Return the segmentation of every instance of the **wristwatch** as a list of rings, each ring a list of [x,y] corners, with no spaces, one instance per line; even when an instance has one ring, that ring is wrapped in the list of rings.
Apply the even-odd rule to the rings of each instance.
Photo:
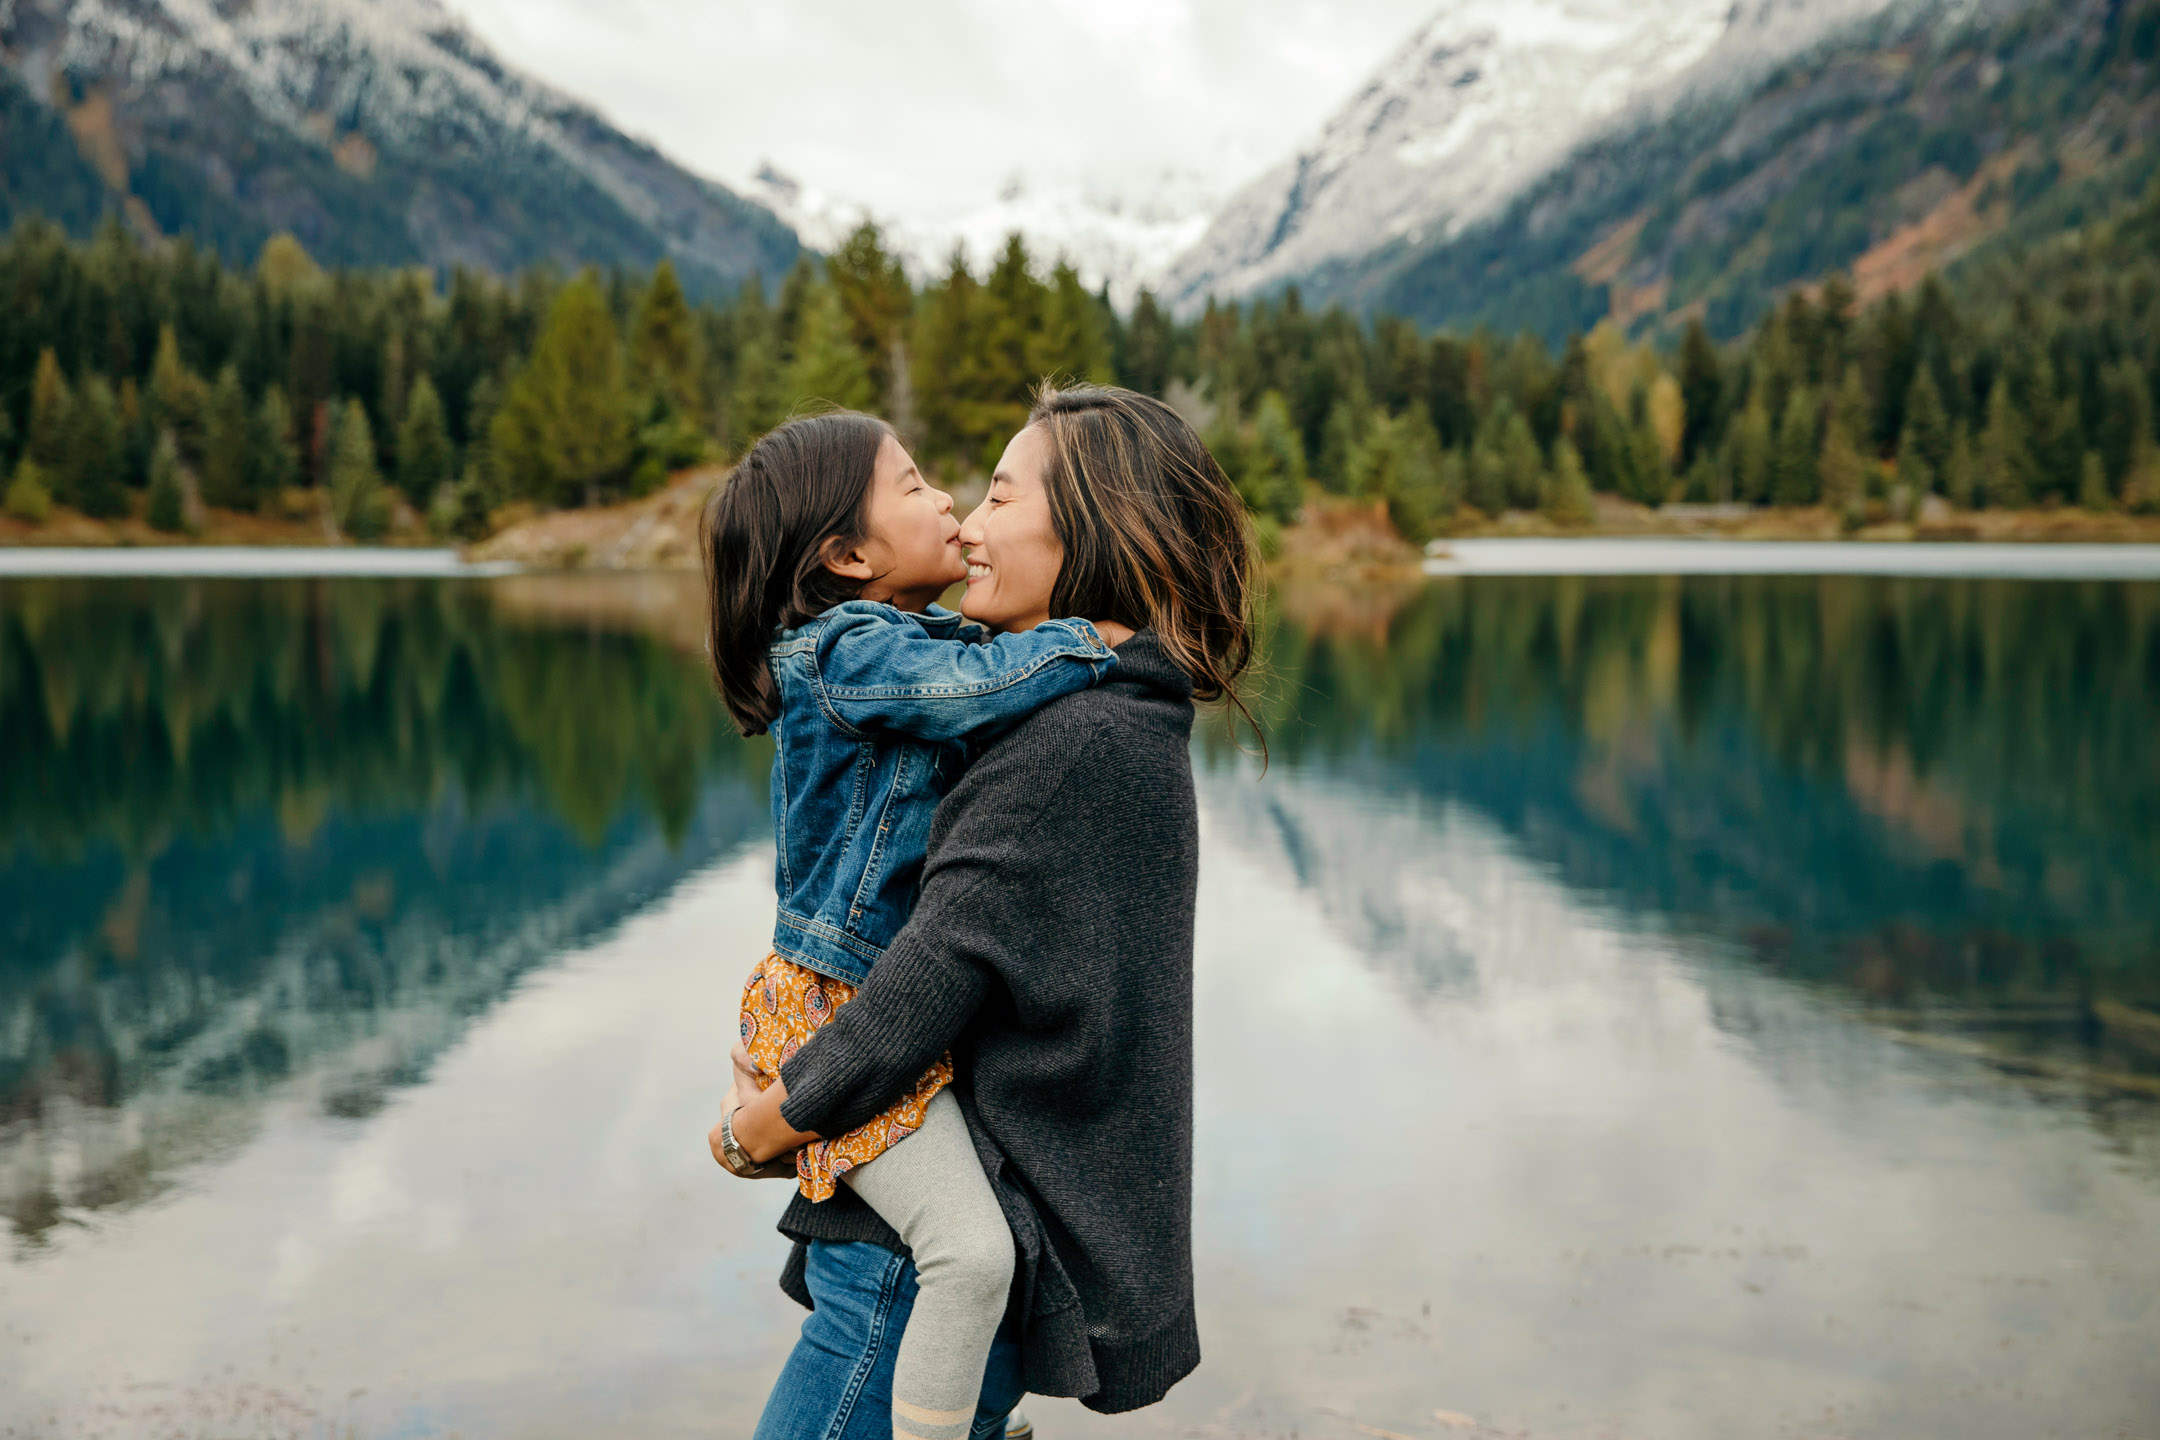
[[[760,1167],[739,1144],[735,1137],[732,1122],[735,1111],[731,1110],[724,1115],[720,1126],[722,1157],[724,1165],[733,1173],[742,1178],[755,1178]]]

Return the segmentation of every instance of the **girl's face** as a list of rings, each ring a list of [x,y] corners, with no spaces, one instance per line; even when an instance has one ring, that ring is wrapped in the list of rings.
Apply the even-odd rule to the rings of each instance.
[[[1025,631],[1049,619],[1051,595],[1062,568],[1064,550],[1054,530],[1043,470],[1049,457],[1048,438],[1039,426],[1029,425],[1012,438],[1002,455],[986,498],[961,527],[960,539],[966,550],[966,592],[960,608],[964,615],[1000,631]]]
[[[865,516],[867,535],[859,545],[843,553],[828,554],[825,563],[833,572],[865,581],[860,597],[891,604],[903,610],[922,611],[967,573],[951,496],[930,486],[896,437],[887,436],[878,454]]]

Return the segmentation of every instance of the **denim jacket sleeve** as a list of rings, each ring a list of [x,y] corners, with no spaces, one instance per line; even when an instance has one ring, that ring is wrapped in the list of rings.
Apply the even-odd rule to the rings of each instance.
[[[828,616],[814,653],[820,706],[834,723],[850,733],[891,732],[931,741],[984,738],[1011,726],[1050,701],[1097,684],[1115,665],[1115,656],[1091,623],[1082,619],[1051,620],[1033,629],[973,643],[935,636],[888,608],[849,604]]]

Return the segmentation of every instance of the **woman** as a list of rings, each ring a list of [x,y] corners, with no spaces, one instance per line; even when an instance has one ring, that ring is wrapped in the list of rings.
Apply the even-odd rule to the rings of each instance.
[[[1249,660],[1250,550],[1242,502],[1192,429],[1164,404],[1123,389],[1045,391],[961,535],[970,562],[963,614],[999,630],[1026,630],[1057,614],[1112,621],[1135,629],[1105,685],[1048,704],[984,752],[939,808],[914,914],[854,997],[733,1119],[733,1139],[760,1162],[857,1125],[887,1107],[948,1047],[958,1063],[957,1095],[1019,1251],[1012,1307],[992,1358],[975,1435],[995,1434],[1023,1388],[1115,1413],[1153,1403],[1199,1362],[1191,1265],[1192,967],[1198,840],[1189,748],[1193,700],[1238,702],[1234,685]],[[780,1226],[798,1244],[781,1284],[813,1311],[758,1429],[759,1439],[871,1437],[884,1422],[874,1395],[903,1324],[911,1282],[891,1230],[845,1193],[817,1206],[793,1202]],[[738,1064],[738,1096],[756,1088]]]

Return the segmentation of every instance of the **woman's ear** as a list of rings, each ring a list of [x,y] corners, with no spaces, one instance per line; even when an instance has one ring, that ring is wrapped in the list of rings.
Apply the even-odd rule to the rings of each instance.
[[[876,571],[859,546],[851,546],[839,536],[826,538],[819,550],[819,562],[830,572],[843,578],[866,582],[875,578]]]

